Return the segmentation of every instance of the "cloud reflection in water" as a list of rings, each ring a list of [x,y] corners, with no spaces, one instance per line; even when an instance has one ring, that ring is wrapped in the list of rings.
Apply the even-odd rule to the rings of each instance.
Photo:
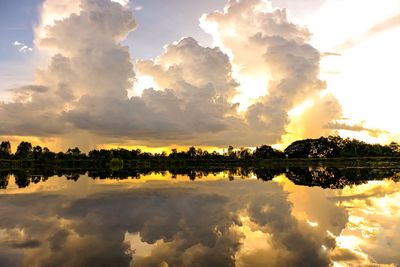
[[[400,263],[397,251],[400,247],[397,230],[399,219],[399,184],[389,180],[377,181],[341,189],[326,189],[296,185],[283,174],[267,182],[251,180],[188,182],[165,181],[140,183],[125,182],[109,184],[83,177],[76,182],[57,180],[62,186],[58,188],[53,183],[52,190],[37,190],[20,194],[0,194],[0,208],[0,261],[8,266],[328,266],[334,264],[338,266]],[[86,190],[74,191],[82,186]],[[44,185],[53,181],[51,177]]]

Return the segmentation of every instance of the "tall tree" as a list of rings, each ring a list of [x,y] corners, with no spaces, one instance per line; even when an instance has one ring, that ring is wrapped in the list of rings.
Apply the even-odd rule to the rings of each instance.
[[[32,153],[34,159],[40,159],[42,155],[43,150],[41,146],[38,145],[34,147],[33,146]]]
[[[18,145],[15,155],[18,158],[28,158],[32,153],[32,147],[31,143],[23,141]]]
[[[3,141],[2,143],[1,141],[0,148],[0,158],[9,158],[11,154],[11,145],[9,141]]]

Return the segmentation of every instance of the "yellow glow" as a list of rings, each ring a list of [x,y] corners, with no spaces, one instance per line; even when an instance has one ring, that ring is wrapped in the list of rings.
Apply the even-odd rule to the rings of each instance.
[[[239,82],[238,93],[232,100],[233,103],[240,103],[239,111],[244,111],[252,104],[256,102],[258,98],[264,96],[266,93],[268,84],[268,80],[267,75],[260,76],[258,75],[249,75],[236,73],[234,75],[235,79]]]
[[[143,90],[147,89],[152,88],[156,90],[160,90],[159,86],[157,84],[152,76],[144,75],[137,74],[136,80],[134,82],[133,90],[128,91],[128,95],[129,97],[136,96],[141,96],[143,91]]]
[[[305,138],[316,137],[320,136],[311,136],[305,132],[310,130],[310,126],[311,124],[304,120],[304,116],[307,109],[313,106],[313,100],[307,100],[290,110],[288,114],[290,119],[290,123],[286,128],[286,134],[282,136],[279,148],[283,149],[290,145],[293,142]],[[317,125],[320,126],[322,125]]]
[[[173,179],[171,173],[165,171],[165,174],[159,173],[152,173],[141,176],[140,175],[140,179],[127,179],[123,180],[113,179],[105,179],[95,180],[95,183],[99,185],[108,185],[112,184],[121,185],[130,185],[128,184],[134,185],[147,183],[152,182],[168,182],[168,184],[191,182],[189,177],[186,175],[177,175]],[[215,174],[210,173],[209,175],[196,177],[195,182],[207,182],[224,180],[228,180],[228,174],[225,170],[224,172],[219,172]]]
[[[187,151],[190,146],[171,145],[169,146],[158,146],[154,147],[142,145],[130,144],[122,144],[112,143],[100,144],[96,145],[97,142],[93,143],[93,145],[88,144],[81,147],[72,136],[72,140],[67,140],[62,137],[52,138],[48,137],[44,138],[32,136],[0,136],[0,140],[6,140],[10,141],[13,153],[15,152],[20,142],[24,141],[29,142],[34,146],[38,145],[44,147],[46,147],[55,152],[65,151],[69,148],[78,146],[83,152],[87,152],[93,149],[115,149],[122,148],[130,150],[139,149],[143,152],[156,153],[160,153],[164,152],[169,153],[174,149],[177,149],[178,152],[183,151]],[[212,146],[196,146],[195,145],[196,149],[200,149],[203,151],[223,153],[224,148]],[[79,134],[82,135],[83,133]]]
[[[292,181],[288,179],[286,175],[285,175],[274,176],[273,181],[274,181],[278,183],[283,186],[284,190],[290,192],[291,192],[297,189],[297,187]]]
[[[399,188],[399,184],[391,180],[385,180],[381,181],[372,181],[365,184],[352,187],[347,187],[337,192],[339,196],[346,197],[337,205],[346,209],[349,214],[348,222],[345,229],[343,229],[341,234],[336,239],[337,243],[339,247],[349,249],[360,256],[364,258],[366,262],[374,261],[368,257],[369,251],[374,249],[387,250],[394,250],[392,246],[385,243],[386,236],[392,234],[392,224],[394,228],[400,217],[400,206],[399,201],[400,197]]]
[[[102,148],[105,149],[113,149],[122,148],[130,150],[135,149],[139,149],[143,151],[143,152],[158,153],[167,152],[165,153],[170,153],[172,149],[177,149],[179,153],[179,151],[186,151],[188,150],[190,146],[184,146],[174,145],[168,146],[152,147],[140,145],[131,145],[111,144],[105,144],[97,146],[100,150]],[[202,149],[203,151],[207,151],[211,152],[216,151],[222,154],[223,148],[216,147],[210,146],[196,146],[196,149]]]
[[[56,143],[56,138],[43,138],[32,136],[0,136],[0,140],[5,141],[5,140],[10,141],[11,147],[13,152],[15,152],[20,142],[25,141],[30,142],[33,146],[36,145],[46,146],[50,149],[57,149],[58,147]]]
[[[314,228],[319,226],[318,222],[314,222],[307,219],[308,220],[306,220],[309,225]]]
[[[231,227],[230,231],[242,233],[243,237],[241,243],[240,250],[237,251],[234,256],[236,262],[235,266],[247,266],[242,262],[244,258],[252,257],[256,262],[260,253],[264,255],[272,249],[272,241],[273,237],[268,233],[265,232],[265,229],[259,229],[259,226],[251,221],[247,215],[239,215],[241,226],[236,225]],[[271,262],[278,260],[274,258],[272,252],[268,257],[268,261]]]
[[[165,242],[161,239],[152,244],[150,244],[144,241],[142,241],[142,236],[141,238],[140,233],[132,233],[126,232],[124,236],[124,243],[128,243],[131,251],[134,251],[134,257],[145,257],[150,256],[153,250],[154,249],[159,245],[164,243]]]
[[[348,249],[354,252],[355,253],[360,255],[364,257],[368,257],[363,253],[361,251],[360,246],[363,242],[362,240],[354,236],[340,236],[336,238],[337,246],[343,248]]]
[[[306,100],[301,104],[297,106],[296,106],[291,110],[289,112],[289,117],[293,118],[296,117],[300,116],[305,110],[313,105],[313,101],[309,100]]]

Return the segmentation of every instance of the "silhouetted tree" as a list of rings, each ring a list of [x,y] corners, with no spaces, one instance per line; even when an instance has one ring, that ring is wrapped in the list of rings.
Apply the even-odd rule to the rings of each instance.
[[[32,153],[32,147],[31,143],[23,141],[18,145],[15,155],[18,159],[19,158],[25,159],[30,157]]]
[[[56,153],[55,153],[51,151],[46,147],[44,147],[42,151],[42,159],[45,160],[52,160],[56,158]]]
[[[197,152],[195,147],[190,147],[187,152],[188,153],[186,153],[189,158],[194,158],[196,156],[196,152]]]
[[[246,159],[250,158],[251,154],[250,149],[247,148],[243,148],[242,146],[238,152],[238,157],[242,159]]]
[[[14,173],[15,181],[16,185],[20,188],[24,188],[30,185],[30,180],[28,176],[27,172],[23,171],[19,171]]]
[[[11,154],[11,145],[9,141],[3,141],[2,143],[1,141],[0,148],[0,158],[4,158],[6,159],[10,158]]]
[[[230,145],[227,150],[227,153],[228,157],[233,158],[236,156],[234,152],[234,147]]]
[[[81,156],[81,152],[79,148],[77,147],[73,148],[69,148],[66,153],[66,156],[70,158],[79,158]]]
[[[256,158],[266,159],[269,158],[278,158],[283,156],[283,153],[280,151],[275,149],[270,146],[266,145],[262,145],[262,146],[256,148],[254,152],[253,151],[253,156]]]
[[[391,142],[389,145],[390,148],[392,152],[396,153],[400,153],[400,146],[399,144],[395,142]]]
[[[35,146],[34,148],[33,146],[32,153],[33,158],[37,160],[41,158],[42,156],[43,148],[42,150],[41,146]]]
[[[8,185],[9,181],[9,175],[8,171],[0,171],[0,189],[6,189]]]

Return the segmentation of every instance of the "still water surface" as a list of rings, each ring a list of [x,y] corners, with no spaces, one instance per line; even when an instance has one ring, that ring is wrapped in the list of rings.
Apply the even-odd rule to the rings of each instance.
[[[21,186],[20,176],[14,174],[4,175],[0,192],[0,266],[94,266],[308,266],[396,266],[400,264],[400,185],[397,174],[353,185],[345,182],[322,187],[300,185],[301,173],[296,176],[287,171],[263,180],[255,173],[242,174],[225,172],[202,175],[193,181],[186,175],[173,175],[168,172],[160,174],[151,173],[132,179],[92,179],[85,174],[71,179],[54,176],[48,178],[34,177]],[[346,180],[345,176],[331,179]],[[319,179],[315,175],[308,179]],[[369,174],[375,170],[366,170]]]

